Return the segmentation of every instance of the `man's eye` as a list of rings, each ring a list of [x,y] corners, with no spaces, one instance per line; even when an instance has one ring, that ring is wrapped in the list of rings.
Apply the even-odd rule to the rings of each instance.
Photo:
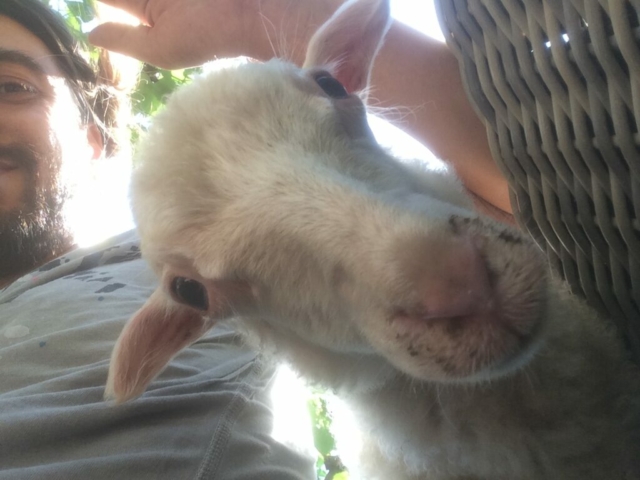
[[[38,94],[39,90],[28,82],[13,79],[5,80],[0,79],[0,97],[6,99],[17,100],[26,99]]]

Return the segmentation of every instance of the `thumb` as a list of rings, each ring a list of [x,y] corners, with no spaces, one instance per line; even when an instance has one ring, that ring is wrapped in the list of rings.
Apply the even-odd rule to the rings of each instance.
[[[95,27],[88,35],[88,39],[91,44],[119,53],[133,57],[144,62],[153,63],[154,49],[151,44],[150,35],[151,28],[147,26],[141,25],[133,26],[120,23],[108,22]]]

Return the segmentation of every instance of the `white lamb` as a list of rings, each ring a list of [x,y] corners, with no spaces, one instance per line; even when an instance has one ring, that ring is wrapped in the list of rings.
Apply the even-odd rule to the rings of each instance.
[[[279,60],[216,71],[179,90],[156,119],[141,151],[142,163],[133,180],[133,205],[145,256],[161,279],[161,286],[126,326],[113,353],[106,394],[120,402],[138,396],[178,351],[197,339],[216,322],[231,317],[261,351],[288,361],[307,379],[335,390],[354,410],[365,442],[361,457],[350,468],[355,479],[614,480],[639,479],[639,376],[611,328],[551,277],[541,251],[522,233],[478,216],[454,175],[402,164],[379,147],[368,128],[363,102],[354,93],[366,88],[371,64],[387,27],[389,6],[386,0],[349,1],[313,36],[303,69]]]

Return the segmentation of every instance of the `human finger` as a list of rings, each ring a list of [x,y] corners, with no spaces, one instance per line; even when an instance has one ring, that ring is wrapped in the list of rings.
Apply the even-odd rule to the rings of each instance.
[[[99,2],[122,10],[128,13],[147,25],[151,23],[151,19],[148,18],[147,7],[149,0],[99,0]]]
[[[119,53],[133,57],[139,60],[157,65],[157,59],[153,58],[157,51],[151,44],[149,37],[151,28],[143,25],[134,26],[112,22],[108,22],[95,27],[88,35],[89,42],[96,46]]]

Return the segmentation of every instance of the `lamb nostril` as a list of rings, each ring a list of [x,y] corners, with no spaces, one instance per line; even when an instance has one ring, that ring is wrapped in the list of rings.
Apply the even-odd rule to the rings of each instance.
[[[450,215],[448,222],[452,232],[456,234],[463,234],[466,226],[468,226],[473,220],[470,218],[457,215]]]
[[[496,309],[496,300],[491,273],[480,250],[472,238],[465,236],[455,236],[437,245],[437,254],[430,253],[419,262],[405,265],[405,271],[410,272],[412,296],[409,303],[391,313],[394,318],[410,318],[415,321],[443,320],[461,318],[480,318]],[[404,261],[416,261],[411,256]]]

